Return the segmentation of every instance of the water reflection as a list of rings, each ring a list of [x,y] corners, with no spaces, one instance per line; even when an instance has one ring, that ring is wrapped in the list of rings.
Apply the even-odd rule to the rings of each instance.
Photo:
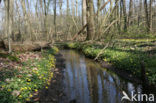
[[[95,63],[89,59],[86,58],[82,55],[74,51],[70,50],[62,50],[61,52],[66,60],[65,62],[66,66],[64,74],[65,78],[64,80],[65,86],[66,101],[69,103],[72,100],[76,101],[76,103],[121,103],[122,92],[123,90],[130,94],[132,90],[139,91],[141,91],[141,86],[137,86],[131,83],[124,80],[123,80],[113,73],[109,71],[106,70],[108,69],[101,68],[101,66],[97,63]]]

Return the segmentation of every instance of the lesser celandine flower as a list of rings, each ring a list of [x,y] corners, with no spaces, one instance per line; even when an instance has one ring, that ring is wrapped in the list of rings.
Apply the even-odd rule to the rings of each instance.
[[[10,90],[12,89],[8,89],[8,92],[12,91]]]
[[[29,90],[31,90],[30,86],[29,88],[28,86]]]
[[[19,98],[22,98],[22,95],[20,95]]]
[[[35,89],[35,93],[36,92],[39,90]]]
[[[29,97],[32,97],[33,95],[31,93]]]
[[[26,101],[30,101],[30,98],[27,98]]]

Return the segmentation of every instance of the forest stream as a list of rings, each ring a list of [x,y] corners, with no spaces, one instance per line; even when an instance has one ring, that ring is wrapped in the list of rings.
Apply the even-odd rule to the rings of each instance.
[[[142,93],[143,90],[141,85],[136,84],[125,80],[124,79],[119,77],[114,73],[106,69],[101,67],[101,65],[95,62],[90,59],[86,58],[84,55],[77,52],[73,50],[61,50],[60,52],[65,60],[64,78],[63,80],[64,84],[64,91],[65,95],[60,102],[61,103],[121,103],[121,99],[123,95],[122,92],[125,91],[129,96],[131,93],[131,91]]]

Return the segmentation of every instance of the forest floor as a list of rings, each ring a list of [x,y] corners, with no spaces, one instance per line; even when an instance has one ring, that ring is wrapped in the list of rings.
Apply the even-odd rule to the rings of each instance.
[[[73,42],[59,43],[55,45],[60,45],[64,47],[65,48],[75,49],[80,51],[84,53],[87,57],[93,58],[95,59],[98,55],[98,61],[103,61],[108,63],[109,64],[113,65],[117,72],[119,70],[126,72],[125,73],[132,75],[134,77],[141,78],[141,65],[144,65],[146,72],[145,74],[149,82],[149,85],[154,85],[155,87],[156,81],[156,68],[155,70],[156,64],[156,39],[117,39],[119,40],[115,40],[109,44],[109,46],[105,48],[105,46],[107,43],[95,41],[95,42],[90,41],[82,42]]]
[[[21,103],[38,101],[42,100],[40,94],[41,96],[42,92],[46,90],[46,91],[50,90],[51,84],[56,85],[58,81],[59,82],[57,77],[60,75],[60,74],[57,68],[56,70],[55,64],[55,60],[56,61],[54,56],[58,50],[58,49],[54,47],[54,48],[40,52],[15,52],[11,54],[9,54],[5,52],[1,52],[0,55],[0,99],[0,103]],[[53,93],[54,95],[59,92],[55,89],[54,88]],[[58,99],[56,96],[52,96],[54,101]]]

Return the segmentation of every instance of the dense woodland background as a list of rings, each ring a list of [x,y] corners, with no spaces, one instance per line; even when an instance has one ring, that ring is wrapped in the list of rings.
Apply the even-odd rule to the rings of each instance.
[[[116,38],[151,38],[155,37],[156,27],[156,0],[0,0],[0,40],[6,40],[10,44],[13,42],[39,41],[50,41],[79,40],[104,40]],[[11,52],[11,46],[10,49]]]

